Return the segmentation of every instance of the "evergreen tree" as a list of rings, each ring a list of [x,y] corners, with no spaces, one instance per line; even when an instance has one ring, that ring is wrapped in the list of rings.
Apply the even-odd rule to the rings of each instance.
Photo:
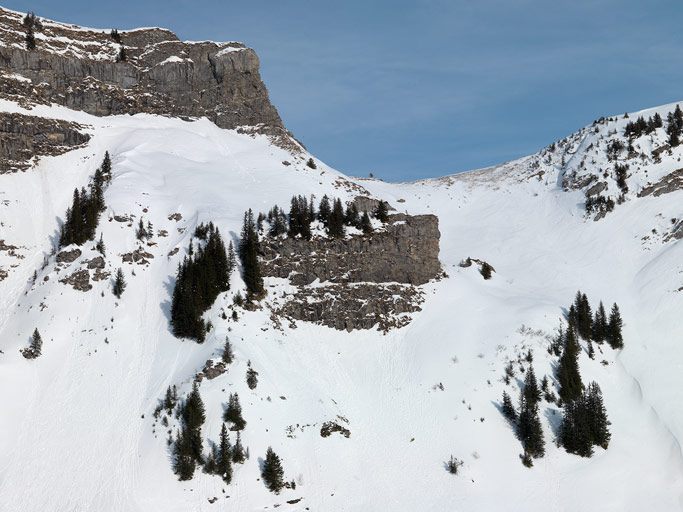
[[[42,339],[40,334],[37,328],[36,328],[31,336],[31,340],[28,347],[20,350],[21,354],[27,359],[32,359],[36,358],[40,356],[42,352]]]
[[[265,460],[262,469],[262,477],[264,482],[270,491],[277,494],[284,486],[284,473],[280,459],[270,446],[267,450]]]
[[[577,332],[582,338],[587,340],[591,338],[592,332],[592,314],[590,305],[585,293],[578,291],[574,303],[574,310],[576,314],[575,319],[575,327]]]
[[[112,288],[113,294],[118,298],[120,298],[126,287],[126,283],[125,281],[123,272],[120,267],[117,271]]]
[[[593,323],[593,327],[592,336],[593,340],[600,344],[604,341],[607,333],[607,318],[603,304],[601,300],[595,314]]]
[[[606,340],[613,349],[620,349],[624,347],[622,332],[623,323],[618,306],[615,302],[612,307],[607,328]]]
[[[488,263],[487,262],[483,262],[480,269],[480,273],[483,277],[486,281],[487,280],[491,279],[492,275],[492,270],[493,270],[492,266]]]
[[[563,402],[567,403],[577,398],[581,394],[583,387],[578,364],[578,357],[580,349],[574,330],[570,325],[565,331],[564,340],[564,345],[562,355],[560,356],[558,368],[559,394]]]
[[[36,47],[36,43],[34,31],[33,27],[28,27],[26,30],[25,37],[25,41],[26,49],[29,50],[34,50]]]
[[[103,241],[102,234],[101,235],[96,245],[96,249],[102,256],[106,256],[106,249],[105,245]]]
[[[524,448],[524,452],[525,456],[533,458],[539,458],[543,456],[545,452],[545,445],[541,423],[538,414],[538,407],[536,403],[531,403],[526,400],[523,391],[520,396],[520,410],[518,422],[518,435]]]
[[[564,416],[560,430],[560,442],[568,452],[589,458],[593,452],[593,446],[600,446],[607,449],[611,435],[608,428],[609,424],[602,398],[601,391],[597,383],[591,382],[583,394],[573,401],[565,404]]]
[[[338,198],[334,201],[332,210],[329,216],[327,227],[328,227],[328,235],[334,238],[343,238],[345,234],[344,225],[344,212],[341,200]]]
[[[112,168],[111,159],[108,151],[106,151],[104,156],[103,161],[100,167],[102,173],[104,184],[110,183],[111,179],[111,172]]]
[[[246,381],[248,385],[249,389],[253,390],[257,387],[258,381],[258,372],[257,372],[250,367],[248,367],[246,375]]]
[[[216,473],[220,475],[226,484],[230,484],[232,477],[232,450],[229,439],[227,429],[224,422],[221,429],[218,453],[216,460]]]
[[[205,239],[204,245],[200,244],[196,251],[192,250],[190,255],[184,259],[178,268],[173,294],[171,308],[171,322],[175,336],[192,338],[200,343],[204,340],[206,329],[201,316],[213,303],[219,294],[229,289],[230,267],[231,263],[219,231],[213,224],[207,225],[202,224],[197,227],[196,233]]]
[[[369,216],[367,212],[368,211],[364,211],[360,221],[360,228],[363,232],[365,234],[369,234],[373,232],[373,228],[370,217]]]
[[[267,218],[270,224],[268,234],[272,237],[276,237],[288,232],[288,220],[286,216],[282,210],[276,204],[269,212]]]
[[[241,439],[240,431],[237,431],[237,435],[235,444],[232,450],[232,462],[239,464],[243,464],[246,458],[246,454],[242,444]]]
[[[523,391],[524,395],[525,401],[529,406],[533,406],[537,405],[541,398],[541,392],[538,386],[534,371],[533,366],[530,367],[526,374],[525,379]]]
[[[181,481],[191,480],[194,474],[196,463],[192,450],[190,439],[190,433],[188,427],[182,424],[181,429],[176,438],[173,449],[174,461],[173,469],[175,473]]]
[[[202,462],[203,458],[202,451],[201,429],[206,419],[205,413],[205,409],[196,381],[193,388],[186,401],[182,410],[182,417],[184,424],[187,428],[188,441],[192,455],[197,462]]]
[[[503,395],[502,405],[501,407],[503,415],[509,420],[516,423],[517,417],[517,413],[512,402],[510,395],[504,390]]]
[[[226,340],[223,351],[222,357],[222,361],[227,364],[231,364],[232,363],[234,359],[234,355],[230,341],[226,338]]]
[[[239,256],[242,264],[243,276],[249,295],[258,297],[264,293],[263,280],[261,276],[260,265],[258,260],[259,242],[257,233],[253,217],[253,213],[250,208],[244,215],[244,221],[241,236],[239,250]]]
[[[380,222],[385,223],[388,221],[388,204],[384,201],[380,201],[374,213],[374,217],[378,219]]]
[[[355,227],[360,229],[361,224],[360,223],[360,218],[358,210],[354,202],[350,202],[347,206],[344,219],[345,224],[350,226]]]
[[[138,227],[136,231],[136,238],[140,241],[144,240],[144,239],[148,238],[148,235],[142,218],[139,219]]]
[[[321,200],[318,211],[318,219],[326,228],[328,225],[328,223],[331,212],[331,207],[329,199],[327,195],[324,195]]]
[[[289,223],[288,236],[292,238],[299,236],[310,241],[311,235],[310,225],[313,219],[312,214],[311,216],[312,207],[304,196],[294,196],[291,200],[289,219]]]
[[[127,61],[127,52],[125,48],[125,46],[121,45],[119,49],[119,51],[117,55],[117,62],[123,62]]]
[[[229,430],[236,431],[242,431],[246,426],[246,422],[242,416],[242,410],[239,401],[238,393],[230,393],[229,399],[227,407],[224,413],[224,421],[232,424]]]

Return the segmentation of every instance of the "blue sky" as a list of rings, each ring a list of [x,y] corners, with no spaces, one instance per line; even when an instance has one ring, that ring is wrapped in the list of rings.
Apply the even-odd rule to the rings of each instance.
[[[683,36],[680,26],[683,5],[680,1],[582,0],[548,2],[544,0],[374,0],[319,1],[291,0],[208,1],[50,0],[16,1],[0,0],[5,7],[23,11],[31,9],[40,16],[96,27],[164,26],[172,29],[183,39],[241,40],[258,51],[263,79],[288,128],[318,157],[345,173],[362,176],[372,172],[378,177],[391,181],[415,179],[482,167],[529,154],[602,116],[683,100],[683,68],[680,64]]]

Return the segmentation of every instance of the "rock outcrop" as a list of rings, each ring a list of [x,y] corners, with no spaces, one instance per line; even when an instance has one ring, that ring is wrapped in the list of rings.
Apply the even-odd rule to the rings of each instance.
[[[197,118],[205,116],[223,128],[249,127],[277,137],[287,137],[279,115],[271,103],[259,73],[259,61],[255,52],[240,43],[182,42],[169,30],[154,28],[121,31],[113,38],[109,30],[98,31],[44,20],[36,27],[36,49],[26,49],[25,32],[21,14],[0,8],[0,96],[24,103],[54,103],[99,116],[142,112],[179,117]]]
[[[13,113],[0,113],[0,173],[23,170],[29,167],[34,158],[51,155],[58,155],[84,145],[90,138],[81,125],[60,120],[44,118]]]
[[[385,230],[368,235],[352,236],[341,240],[322,238],[315,238],[309,241],[289,238],[267,239],[262,243],[264,276],[287,278],[295,285],[308,285],[317,279],[323,282],[360,282],[383,283],[392,282],[416,285],[424,284],[438,275],[441,269],[438,257],[440,236],[437,217],[433,215],[410,216],[403,214],[390,215]]]
[[[313,322],[340,330],[369,329],[376,327],[383,331],[406,325],[411,319],[410,314],[420,310],[423,294],[418,287],[440,276],[438,218],[432,215],[411,216],[402,214],[391,215],[382,229],[367,235],[354,235],[341,239],[318,237],[308,240],[297,238],[267,238],[261,243],[263,276],[288,279],[298,289],[274,309],[277,314],[286,318]]]

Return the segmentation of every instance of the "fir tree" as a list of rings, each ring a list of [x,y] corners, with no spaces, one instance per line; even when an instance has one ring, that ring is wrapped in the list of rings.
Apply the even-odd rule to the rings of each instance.
[[[578,357],[580,349],[574,330],[571,326],[568,326],[564,336],[564,345],[562,354],[559,360],[558,370],[559,392],[560,398],[566,403],[575,399],[581,394],[583,387],[578,365]]]
[[[532,365],[526,373],[523,392],[524,393],[525,401],[529,406],[533,406],[537,405],[541,398],[541,392],[538,386],[533,367]]]
[[[317,169],[317,166],[314,161],[312,157],[310,158],[309,158],[306,164],[309,168],[313,169]]]
[[[541,423],[538,414],[538,407],[536,403],[531,403],[526,400],[524,392],[520,394],[520,410],[518,422],[518,436],[524,448],[524,455],[533,458],[539,458],[543,456],[545,452],[545,445]]]
[[[127,52],[125,48],[125,46],[121,45],[118,52],[116,61],[119,62],[123,62],[127,61]]]
[[[227,429],[224,422],[221,429],[219,445],[216,463],[216,473],[220,475],[226,484],[230,484],[232,477],[232,450],[229,439]]]
[[[227,364],[231,364],[232,363],[234,359],[234,355],[230,341],[226,338],[226,340],[223,351],[222,356],[222,361]]]
[[[42,354],[42,338],[37,328],[36,328],[33,333],[28,347],[20,350],[21,354],[27,359],[34,359],[38,357]]]
[[[112,168],[111,159],[108,151],[106,151],[104,156],[103,161],[100,167],[102,174],[105,185],[111,181],[111,172]]]
[[[126,288],[126,284],[123,272],[120,267],[117,271],[113,284],[112,288],[112,292],[117,298],[121,298],[121,296]]]
[[[332,210],[329,216],[327,227],[328,227],[328,235],[334,238],[343,238],[345,234],[344,225],[344,213],[342,204],[340,199],[338,198],[334,201]]]
[[[505,391],[503,393],[503,397],[501,409],[503,414],[508,420],[512,422],[516,422],[517,418],[517,413],[512,402],[510,395]]]
[[[196,381],[184,405],[182,411],[182,417],[184,424],[187,428],[188,441],[192,455],[197,462],[202,462],[203,458],[202,451],[201,429],[206,419],[204,406]]]
[[[248,385],[249,389],[253,390],[257,387],[258,381],[258,372],[256,372],[253,368],[249,367],[248,368],[246,374],[246,381]]]
[[[246,422],[242,416],[242,410],[239,401],[238,393],[230,393],[229,399],[227,407],[224,413],[224,421],[232,424],[229,430],[236,431],[242,431],[246,426]]]
[[[607,449],[611,435],[608,428],[609,424],[602,398],[601,391],[597,383],[591,382],[583,394],[573,401],[565,404],[564,416],[561,424],[559,440],[563,447],[569,452],[585,457],[590,457],[593,453],[593,446],[600,446]]]
[[[173,468],[175,473],[181,481],[192,480],[196,466],[195,456],[193,456],[189,429],[183,425],[175,440],[173,448],[174,462]]]
[[[262,477],[264,482],[269,490],[277,494],[284,486],[284,471],[280,459],[270,446],[267,450],[265,460],[262,469]]]
[[[355,203],[351,202],[351,203],[347,205],[346,212],[345,211],[344,221],[347,225],[361,229],[360,228],[361,224],[360,223],[360,218],[358,210]]]
[[[25,41],[26,49],[32,51],[30,50],[35,50],[36,46],[36,42],[35,37],[34,30],[32,26],[31,26],[26,29],[25,37]]]
[[[328,223],[331,212],[331,207],[329,199],[327,195],[324,195],[321,200],[318,211],[318,219],[326,228],[328,225]]]
[[[613,349],[620,349],[624,347],[622,332],[623,323],[618,306],[614,303],[611,310],[607,330],[606,340]]]
[[[97,243],[96,244],[96,249],[102,256],[106,256],[106,249],[105,245],[103,241],[102,234],[101,234],[99,239]]]
[[[384,201],[380,201],[377,207],[374,212],[374,217],[378,219],[380,222],[385,223],[388,221],[388,204]]]
[[[367,212],[368,211],[364,211],[360,221],[360,228],[363,232],[365,234],[369,234],[373,232],[373,228],[370,217]]]
[[[593,327],[592,336],[593,340],[600,344],[604,341],[607,333],[607,318],[602,300],[599,304],[598,309],[596,310],[593,322]]]
[[[244,216],[244,221],[241,236],[239,250],[239,256],[242,264],[243,278],[248,292],[250,296],[260,297],[264,292],[263,285],[263,280],[261,276],[260,265],[258,260],[259,244],[258,235],[254,221],[252,209],[249,209]]]
[[[492,270],[493,270],[492,266],[488,263],[487,262],[483,262],[480,269],[480,273],[485,280],[487,280],[491,279],[492,275]]]
[[[237,431],[236,441],[234,446],[232,450],[232,462],[239,464],[243,464],[246,458],[246,454],[243,445],[242,446],[240,431]]]

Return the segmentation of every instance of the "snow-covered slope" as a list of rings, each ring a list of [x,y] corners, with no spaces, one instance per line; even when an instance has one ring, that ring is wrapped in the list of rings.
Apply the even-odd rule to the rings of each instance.
[[[344,511],[393,510],[668,511],[683,509],[683,456],[679,442],[683,437],[683,350],[679,348],[683,244],[662,238],[680,215],[680,192],[637,198],[639,188],[676,168],[681,152],[677,147],[658,164],[631,168],[631,195],[598,223],[585,215],[583,189],[562,188],[580,156],[590,155],[600,136],[588,128],[549,151],[491,169],[409,184],[349,179],[319,161],[315,170],[305,165],[310,154],[292,155],[261,137],[221,129],[204,119],[191,122],[149,115],[97,117],[56,106],[27,109],[2,100],[0,110],[61,119],[86,125],[91,138],[86,147],[42,160],[27,172],[0,175],[0,240],[16,249],[0,251],[0,267],[8,272],[0,284],[0,501],[6,511],[112,511],[261,510],[268,509]],[[441,233],[440,259],[448,277],[424,286],[426,300],[410,325],[385,334],[372,330],[345,332],[304,322],[276,328],[267,309],[239,312],[238,322],[221,319],[242,284],[236,271],[231,291],[221,295],[207,315],[214,325],[204,344],[178,340],[169,331],[169,303],[174,275],[196,225],[213,220],[227,239],[236,241],[245,209],[265,211],[275,204],[287,206],[293,194],[353,198],[361,187],[410,214],[435,213]],[[531,348],[537,377],[553,376],[556,359],[547,353],[548,343],[578,288],[593,302],[619,303],[625,322],[625,348],[620,353],[601,345],[594,361],[583,352],[579,363],[585,383],[595,379],[602,386],[612,431],[611,445],[588,460],[569,454],[553,444],[562,410],[543,401],[541,412],[548,452],[529,469],[520,464],[521,445],[498,409],[503,389],[516,396],[519,383],[503,384],[503,368]],[[219,357],[227,335],[237,358],[226,373],[199,386],[208,412],[203,434],[216,443],[228,393],[239,392],[247,425],[242,440],[251,453],[247,463],[235,466],[234,480],[228,487],[217,477],[197,472],[190,482],[179,482],[171,470],[167,428],[152,416],[167,387],[175,384],[184,395],[207,359]],[[113,175],[100,225],[107,252],[105,272],[123,268],[129,285],[121,299],[112,296],[110,279],[90,283],[95,287],[85,293],[58,282],[98,253],[87,243],[79,260],[58,271],[51,249],[74,188],[85,185],[107,149],[113,157]],[[273,496],[260,481],[260,465],[269,445],[282,457],[286,477],[298,485]],[[155,225],[148,265],[121,264],[121,255],[136,249],[135,228],[141,217]],[[19,354],[36,327],[44,338],[43,356],[28,361]],[[485,282],[475,268],[457,266],[467,256],[487,260],[495,269],[494,278]],[[338,420],[352,435],[320,437],[322,422]],[[259,373],[259,387],[250,391],[244,379],[248,360]],[[459,475],[450,475],[443,466],[451,454],[465,461]],[[581,167],[595,173],[609,165],[600,152]],[[267,280],[272,298],[282,290],[279,280]],[[605,130],[623,130],[621,119]],[[597,138],[589,151],[586,137]],[[663,117],[674,106],[660,108]]]

